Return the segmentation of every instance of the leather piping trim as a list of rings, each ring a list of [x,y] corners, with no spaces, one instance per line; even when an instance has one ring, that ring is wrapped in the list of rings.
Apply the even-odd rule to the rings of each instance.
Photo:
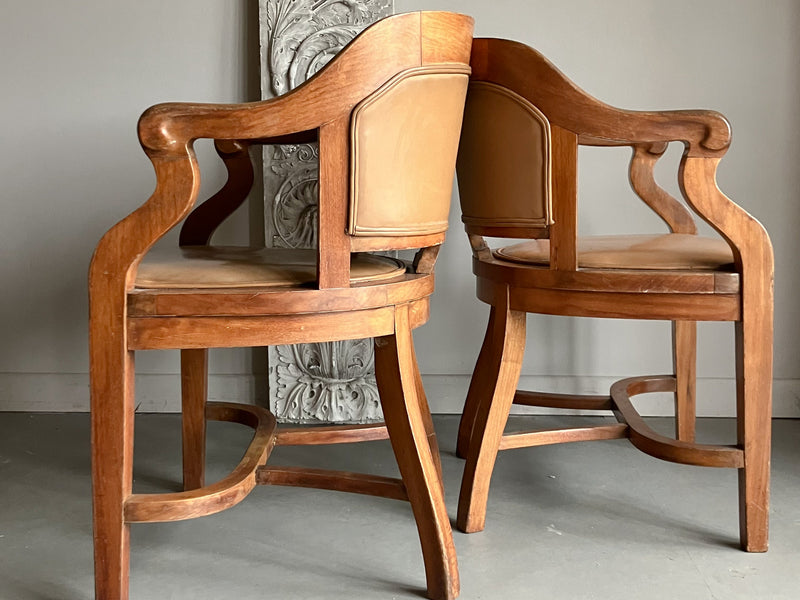
[[[507,97],[523,107],[534,119],[542,125],[544,133],[544,141],[542,151],[545,167],[544,187],[542,191],[545,199],[544,205],[545,215],[539,218],[506,220],[498,219],[482,219],[467,217],[461,219],[465,224],[501,226],[519,226],[546,227],[553,224],[552,195],[552,139],[550,123],[546,116],[534,105],[524,97],[505,87],[486,81],[474,80],[470,82],[470,87],[484,88]]]
[[[355,192],[359,175],[358,166],[358,145],[356,141],[356,133],[359,127],[361,114],[364,110],[390,92],[406,79],[420,75],[471,74],[471,68],[466,65],[447,63],[437,63],[405,70],[393,77],[374,93],[353,108],[350,132],[351,155],[350,196],[347,234],[357,236],[367,236],[372,235],[395,236],[420,235],[439,233],[445,232],[448,226],[448,221],[441,221],[419,224],[415,227],[392,227],[366,228],[357,224],[358,204]]]

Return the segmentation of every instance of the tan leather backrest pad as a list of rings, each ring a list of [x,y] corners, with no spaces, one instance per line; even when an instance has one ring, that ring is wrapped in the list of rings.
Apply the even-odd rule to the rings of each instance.
[[[470,69],[466,65],[440,64],[407,70],[395,77],[354,109],[351,124],[351,188],[348,233],[357,236],[399,236],[441,233],[447,229],[458,142]]]
[[[457,174],[463,222],[467,225],[501,227],[545,227],[551,224],[551,138],[549,121],[539,110],[524,98],[506,88],[488,82],[472,81],[469,87],[457,163]]]

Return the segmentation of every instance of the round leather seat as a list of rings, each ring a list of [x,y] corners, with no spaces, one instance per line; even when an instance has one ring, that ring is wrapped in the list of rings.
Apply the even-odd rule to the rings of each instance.
[[[140,265],[136,280],[136,288],[218,288],[241,287],[278,287],[307,285],[316,282],[316,250],[310,249],[192,246],[182,248],[156,249],[147,254]],[[393,258],[363,253],[351,254],[351,283],[356,284],[391,280],[403,276],[407,270],[405,264]]]
[[[640,270],[725,270],[733,266],[733,254],[726,242],[721,239],[709,238],[686,234],[663,234],[659,235],[629,235],[582,237],[577,242],[578,268]],[[531,240],[495,250],[495,258],[522,264],[547,265],[550,260],[550,240]]]

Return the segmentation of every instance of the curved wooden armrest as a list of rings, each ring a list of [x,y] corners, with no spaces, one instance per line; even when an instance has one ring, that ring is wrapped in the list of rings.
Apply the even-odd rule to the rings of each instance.
[[[150,107],[140,118],[138,130],[141,143],[149,155],[178,152],[194,139],[207,138],[218,140],[264,140],[317,129],[348,114],[355,104],[378,88],[398,72],[420,66],[425,59],[419,43],[420,13],[408,13],[388,18],[362,32],[339,53],[333,61],[297,88],[278,97],[263,101],[237,104],[167,103]]]
[[[524,44],[503,39],[475,38],[473,42],[471,61],[474,79],[491,82],[514,90],[542,110],[553,124],[577,134],[579,143],[587,145],[634,145],[639,143],[681,141],[687,146],[689,157],[721,157],[730,145],[730,124],[719,112],[704,110],[650,111],[633,111],[620,109],[601,102],[577,86],[540,53]]]

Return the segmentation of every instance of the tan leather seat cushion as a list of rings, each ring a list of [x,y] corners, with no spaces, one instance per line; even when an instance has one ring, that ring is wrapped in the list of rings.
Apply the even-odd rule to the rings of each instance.
[[[316,282],[316,250],[274,249],[239,247],[208,247],[196,246],[152,251],[145,256],[137,272],[136,288],[207,288],[285,286],[297,286]],[[351,283],[362,283],[389,280],[402,276],[406,269],[404,263],[391,258],[367,254],[352,254],[351,259]]]
[[[733,265],[733,256],[730,248],[723,240],[684,234],[663,234],[659,235],[630,235],[583,237],[578,239],[578,266],[584,268],[678,270],[719,270]],[[532,240],[495,250],[495,255],[498,259],[527,264],[549,264],[550,256],[549,240]]]

